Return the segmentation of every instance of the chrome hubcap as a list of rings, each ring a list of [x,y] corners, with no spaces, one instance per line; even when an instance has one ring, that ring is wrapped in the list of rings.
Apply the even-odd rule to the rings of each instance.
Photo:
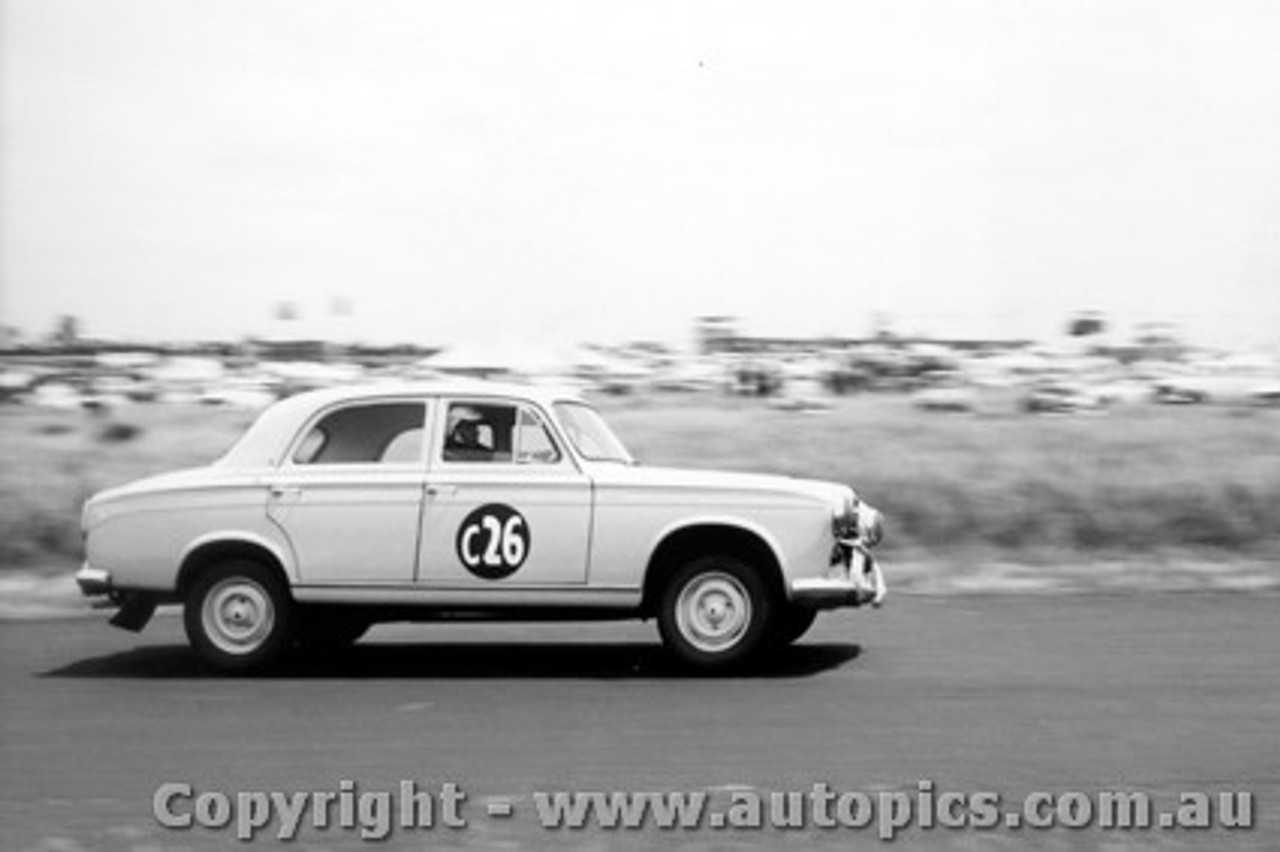
[[[248,654],[259,648],[271,633],[275,622],[275,611],[271,598],[264,588],[254,581],[241,577],[221,580],[206,594],[202,608],[202,621],[205,634],[218,649],[229,654]]]
[[[741,640],[751,623],[752,611],[750,596],[743,584],[735,576],[722,572],[711,572],[694,578],[682,590],[676,603],[676,619],[681,635],[697,649],[706,652],[722,652],[731,648]]]

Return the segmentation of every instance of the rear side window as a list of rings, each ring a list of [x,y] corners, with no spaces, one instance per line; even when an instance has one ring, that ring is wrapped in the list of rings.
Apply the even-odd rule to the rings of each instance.
[[[411,463],[421,459],[426,405],[419,403],[377,403],[343,408],[325,415],[306,435],[293,455],[293,463],[301,465],[328,464]]]

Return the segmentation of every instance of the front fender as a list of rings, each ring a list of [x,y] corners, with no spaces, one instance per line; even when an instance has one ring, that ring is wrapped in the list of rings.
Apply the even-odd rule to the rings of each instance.
[[[727,527],[737,529],[750,534],[761,540],[771,552],[783,575],[787,576],[785,553],[773,533],[757,521],[737,515],[727,514],[706,514],[683,517],[673,521],[659,530],[648,544],[647,552],[654,555],[662,545],[672,537],[686,531],[706,527]]]

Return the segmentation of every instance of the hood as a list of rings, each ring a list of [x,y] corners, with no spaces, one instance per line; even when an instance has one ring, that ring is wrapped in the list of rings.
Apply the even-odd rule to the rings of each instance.
[[[635,465],[602,464],[592,466],[591,474],[597,485],[605,487],[616,486],[681,490],[708,490],[770,495],[788,498],[807,497],[826,505],[840,506],[852,491],[849,486],[833,482],[777,475]]]

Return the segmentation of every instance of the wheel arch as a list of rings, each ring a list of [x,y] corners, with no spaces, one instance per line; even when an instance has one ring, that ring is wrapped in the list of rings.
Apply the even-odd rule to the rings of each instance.
[[[700,556],[723,554],[741,559],[759,573],[767,587],[777,600],[785,599],[782,564],[776,548],[765,534],[740,521],[715,519],[693,522],[665,532],[652,552],[646,567],[641,607],[643,616],[654,615],[666,582],[682,564]]]
[[[175,594],[182,600],[196,579],[209,567],[233,559],[249,560],[260,564],[276,573],[287,591],[291,587],[290,578],[283,556],[273,543],[253,535],[223,533],[207,536],[192,544],[182,558],[177,576]]]

